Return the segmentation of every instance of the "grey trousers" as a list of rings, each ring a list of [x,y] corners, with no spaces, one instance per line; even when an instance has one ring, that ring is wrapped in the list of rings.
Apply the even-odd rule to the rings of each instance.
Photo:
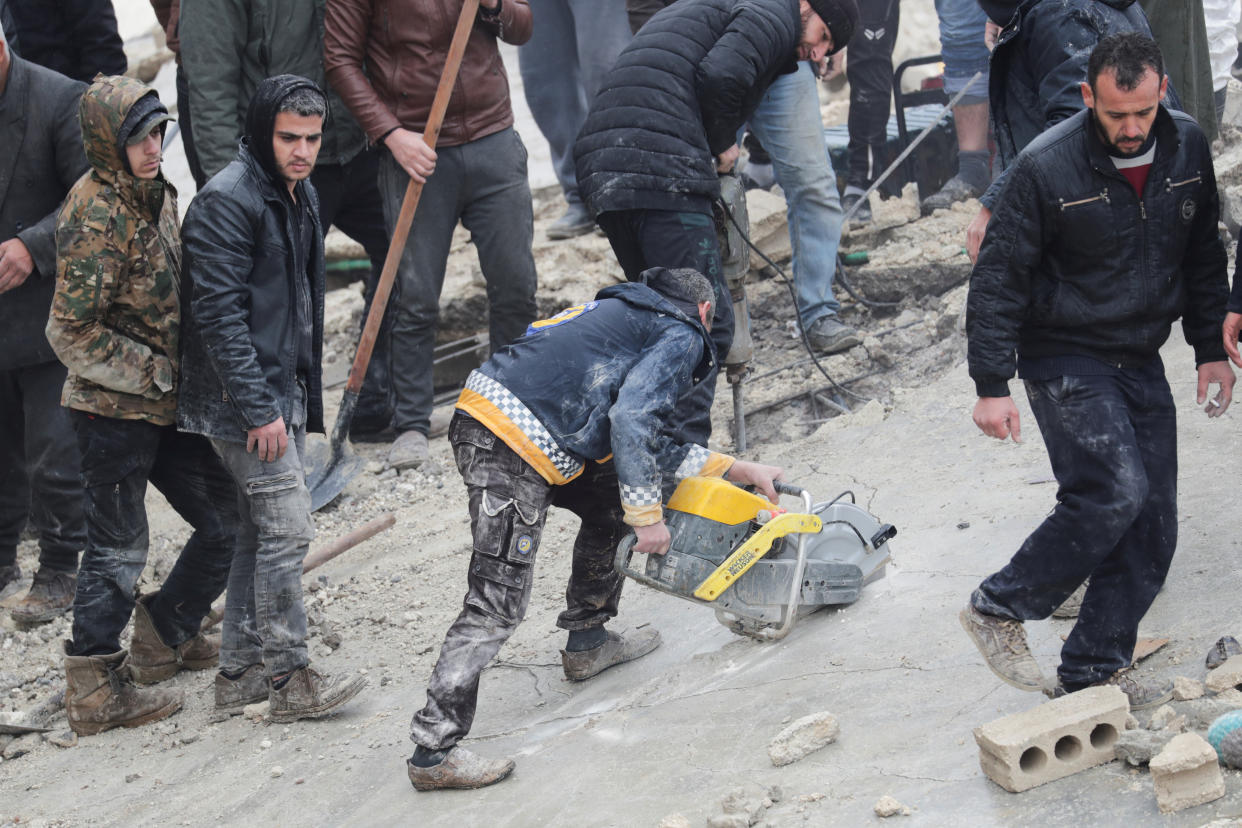
[[[533,208],[527,175],[526,150],[515,130],[508,128],[460,146],[438,148],[435,171],[424,187],[398,270],[391,341],[392,381],[395,397],[395,430],[429,432],[433,400],[433,359],[440,294],[454,230],[459,220],[471,234],[487,286],[490,347],[493,352],[523,334],[527,325],[535,319],[536,273],[531,248],[533,233]],[[409,178],[389,152],[383,152],[380,159],[379,181],[388,230],[392,233]]]
[[[219,663],[220,670],[239,672],[251,665],[263,662],[270,676],[282,675],[306,665],[309,660],[305,642],[307,625],[301,585],[302,566],[314,534],[310,495],[305,480],[303,461],[306,431],[302,426],[289,428],[288,449],[283,457],[271,463],[261,461],[256,453],[247,453],[245,444],[213,439],[211,443],[238,485],[241,522],[228,584]]]

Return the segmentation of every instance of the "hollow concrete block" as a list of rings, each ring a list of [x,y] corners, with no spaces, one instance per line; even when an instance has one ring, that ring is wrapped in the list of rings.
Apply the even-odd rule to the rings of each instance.
[[[980,750],[980,767],[993,782],[1012,792],[1019,792],[1113,760],[1117,741],[1125,729],[1129,708],[1128,698],[1116,686],[1101,686],[1084,689],[1023,712],[1013,714],[976,728],[973,733]]]
[[[1185,733],[1174,737],[1164,749],[1150,761],[1149,766],[1160,812],[1169,813],[1209,802],[1222,797],[1225,792],[1223,777],[1218,763],[1216,750],[1197,733]]]

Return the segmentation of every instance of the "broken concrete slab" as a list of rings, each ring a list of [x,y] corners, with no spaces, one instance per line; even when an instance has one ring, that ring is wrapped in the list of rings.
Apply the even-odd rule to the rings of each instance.
[[[1207,690],[1216,693],[1220,693],[1238,687],[1242,682],[1242,655],[1236,655],[1231,657],[1218,667],[1208,673],[1204,683]]]
[[[779,767],[790,764],[835,741],[840,731],[839,724],[835,716],[827,712],[819,712],[800,718],[781,731],[769,744],[768,753],[773,766]]]
[[[1225,795],[1225,787],[1216,752],[1208,742],[1195,733],[1185,733],[1175,737],[1149,764],[1159,809],[1163,813],[1169,813],[1212,801]]]
[[[1129,709],[1128,698],[1114,685],[1087,688],[1019,713],[1013,714],[976,728],[973,733],[980,750],[980,765],[985,774],[997,784],[1012,792],[1020,792],[1113,760],[1115,746],[1124,729]]]
[[[783,195],[759,189],[746,192],[747,209],[749,224],[749,236],[753,245],[775,262],[779,263],[789,259],[793,253],[788,231],[786,201]],[[750,255],[750,268],[757,271],[767,266],[766,262],[752,249]]]
[[[1177,733],[1171,731],[1161,730],[1134,729],[1122,732],[1114,748],[1116,758],[1135,768],[1146,765],[1168,744]]]

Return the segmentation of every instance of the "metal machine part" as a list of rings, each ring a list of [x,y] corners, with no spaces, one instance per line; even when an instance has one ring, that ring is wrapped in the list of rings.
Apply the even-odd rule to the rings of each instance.
[[[814,505],[806,490],[782,484],[779,491],[802,498],[803,512],[785,512],[762,498],[719,479],[691,478],[681,483],[669,502],[665,518],[671,535],[670,549],[665,556],[649,556],[641,568],[631,566],[633,537],[620,544],[615,564],[620,572],[660,591],[714,607],[719,621],[735,632],[768,640],[785,637],[798,619],[826,606],[849,604],[857,600],[864,586],[884,576],[890,557],[887,542],[897,531],[843,496]]]

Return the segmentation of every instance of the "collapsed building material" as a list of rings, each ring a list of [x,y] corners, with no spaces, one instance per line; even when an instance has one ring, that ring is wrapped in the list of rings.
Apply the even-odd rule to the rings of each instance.
[[[803,717],[790,724],[775,737],[769,745],[768,752],[772,764],[778,767],[790,764],[835,741],[840,731],[838,721],[831,713],[821,712]]]
[[[998,785],[1012,792],[1020,792],[1113,760],[1116,743],[1124,730],[1129,708],[1128,698],[1115,685],[1088,688],[1053,700],[1030,710],[1014,714],[976,728],[973,733],[980,750],[980,765],[985,774]]]
[[[1225,787],[1216,752],[1208,742],[1193,732],[1175,736],[1161,753],[1152,759],[1149,766],[1157,797],[1157,803],[1161,813],[1169,813],[1212,801],[1225,795]]]
[[[1242,683],[1242,655],[1235,655],[1230,657],[1218,667],[1209,672],[1205,680],[1205,685],[1208,690],[1214,693],[1219,693],[1236,687]]]

